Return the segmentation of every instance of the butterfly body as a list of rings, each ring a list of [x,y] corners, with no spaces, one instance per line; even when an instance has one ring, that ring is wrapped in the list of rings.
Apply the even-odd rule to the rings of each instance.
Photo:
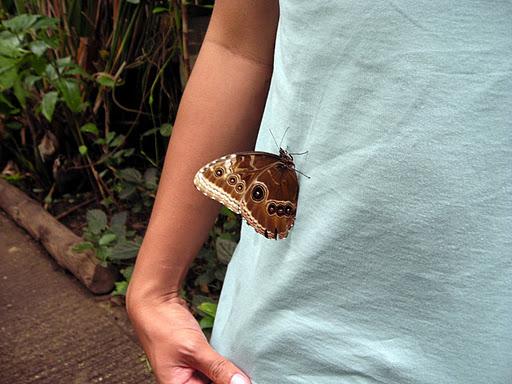
[[[203,192],[207,196],[221,203],[234,212],[239,214],[259,233],[270,239],[284,239],[293,226],[295,219],[299,189],[297,175],[292,157],[285,149],[280,149],[280,155],[264,152],[243,152],[226,155],[207,164],[198,171],[194,179],[194,183],[199,191]]]

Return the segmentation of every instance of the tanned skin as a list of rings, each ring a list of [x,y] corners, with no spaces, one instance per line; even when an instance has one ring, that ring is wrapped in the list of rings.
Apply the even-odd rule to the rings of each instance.
[[[205,241],[221,206],[196,190],[192,180],[196,171],[205,164],[223,155],[235,152],[253,150],[267,97],[272,71],[275,37],[279,15],[278,0],[217,0],[203,44],[182,98],[168,148],[154,207],[144,240],[139,253],[127,294],[127,310],[138,337],[149,359],[159,384],[229,384],[234,375],[238,374],[250,384],[249,378],[243,371],[218,353],[211,347],[184,300],[180,298],[179,292],[191,263]]]

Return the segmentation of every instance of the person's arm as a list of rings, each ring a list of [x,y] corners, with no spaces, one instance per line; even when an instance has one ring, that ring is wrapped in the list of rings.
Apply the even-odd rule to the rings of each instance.
[[[275,36],[279,14],[278,0],[217,0],[206,36],[182,98],[169,145],[154,207],[145,237],[138,256],[127,294],[127,309],[137,334],[150,360],[160,383],[179,384],[207,383],[205,379],[193,379],[195,369],[210,377],[215,383],[228,384],[232,375],[240,370],[216,353],[207,343],[202,332],[179,296],[180,289],[189,267],[205,240],[218,212],[219,204],[206,197],[195,189],[193,178],[198,169],[210,161],[224,154],[253,149],[266,100],[271,77]]]

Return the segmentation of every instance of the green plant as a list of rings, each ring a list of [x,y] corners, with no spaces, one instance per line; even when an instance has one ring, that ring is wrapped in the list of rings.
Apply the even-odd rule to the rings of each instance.
[[[87,212],[87,225],[84,231],[84,235],[85,241],[76,245],[73,250],[80,252],[90,249],[94,250],[97,258],[101,261],[102,265],[106,266],[110,263],[121,265],[125,264],[136,257],[141,243],[140,237],[136,235],[134,231],[128,231],[126,227],[127,212],[121,212],[113,215],[109,225],[107,216],[102,210],[96,209],[92,209]]]
[[[123,277],[123,280],[117,281],[115,284],[115,288],[113,292],[112,293],[113,296],[126,296],[127,288],[133,272],[133,265],[130,265],[130,266],[120,269],[120,272]]]
[[[0,29],[0,124],[4,124],[8,129],[4,132],[4,139],[11,144],[4,146],[18,162],[23,167],[29,170],[46,189],[53,183],[46,161],[53,156],[59,146],[67,148],[69,154],[74,153],[73,148],[83,143],[83,139],[79,131],[72,126],[67,130],[54,129],[51,124],[58,109],[60,119],[65,119],[73,114],[83,112],[86,107],[81,91],[88,76],[69,56],[59,58],[54,51],[62,42],[63,36],[57,27],[59,20],[39,15],[23,14],[1,22]]]
[[[0,157],[0,163],[4,169],[13,169],[3,176],[27,188],[49,207],[66,195],[77,196],[82,192],[110,212],[130,211],[132,228],[143,229],[153,203],[161,165],[182,89],[190,70],[190,59],[188,49],[188,9],[193,7],[185,1],[169,0],[51,0],[0,0]],[[204,329],[208,330],[213,323],[215,305],[229,261],[238,241],[240,218],[223,208],[203,250],[192,265],[182,296],[192,303]],[[120,269],[122,277],[116,284],[114,295],[124,295],[133,269],[132,264],[140,245],[140,237],[127,228],[127,212],[116,213],[110,219],[101,209],[88,210],[83,243],[76,246],[75,250],[93,249],[103,265],[114,265]],[[201,2],[194,0],[195,6],[211,7],[211,1]],[[74,202],[79,206],[85,203],[80,198]]]
[[[213,327],[215,317],[217,308],[217,304],[209,301],[204,301],[196,307],[197,311],[201,316],[199,323],[202,329],[208,329]]]
[[[148,210],[152,207],[156,192],[158,181],[158,169],[151,167],[145,170],[143,174],[135,168],[126,168],[116,172],[116,181],[114,189],[117,193],[120,199],[130,204],[130,210],[134,213],[139,213],[144,209]]]
[[[179,70],[180,56],[183,50],[182,27],[182,9],[177,1],[145,0],[127,0],[123,1],[107,0],[101,2],[89,0],[56,0],[50,5],[44,1],[36,1],[37,5],[29,7],[35,11],[59,18],[68,34],[68,38],[60,50],[73,56],[82,67],[93,74],[97,85],[91,95],[92,115],[102,120],[95,120],[99,128],[104,131],[103,138],[113,130],[123,135],[122,146],[127,147],[130,143],[130,136],[139,137],[148,131],[168,122],[175,115],[182,86],[180,72],[188,76],[188,71]],[[160,166],[161,154],[167,142],[155,136],[151,145],[152,151],[141,148],[141,154],[155,166]]]
[[[115,202],[114,192],[126,196],[132,186],[123,184],[122,169],[127,168],[142,168],[147,160],[153,168],[160,168],[171,126],[168,121],[173,118],[176,111],[182,84],[179,67],[183,43],[181,29],[182,8],[175,1],[126,1],[56,0],[51,3],[37,0],[19,1],[3,0],[0,18],[5,18],[0,29],[3,34],[0,49],[0,69],[2,81],[0,85],[0,126],[6,127],[0,146],[8,153],[7,158],[14,158],[25,175],[30,175],[37,190],[44,194],[45,201],[50,202],[53,192],[72,192],[71,188],[81,187],[87,182],[96,190],[99,200]],[[145,200],[144,207],[149,207],[149,202]],[[12,17],[12,13],[23,13]]]

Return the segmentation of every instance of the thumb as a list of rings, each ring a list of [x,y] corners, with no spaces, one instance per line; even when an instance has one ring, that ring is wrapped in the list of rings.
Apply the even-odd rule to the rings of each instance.
[[[222,356],[209,346],[209,347],[203,349],[195,355],[196,364],[195,368],[199,370],[214,382],[214,384],[251,384],[250,379],[237,367],[230,361]]]

